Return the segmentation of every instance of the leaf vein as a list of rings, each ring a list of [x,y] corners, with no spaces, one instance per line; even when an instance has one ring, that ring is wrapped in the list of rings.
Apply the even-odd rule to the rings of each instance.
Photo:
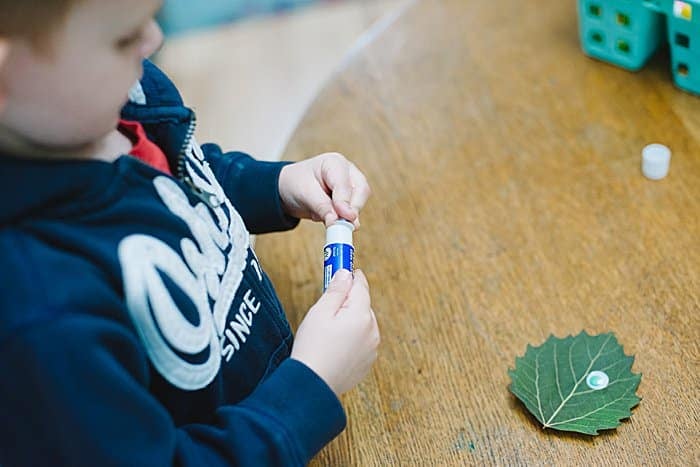
[[[569,366],[571,373],[572,377],[572,381],[574,381],[575,382],[577,378],[576,377],[572,362],[572,354],[571,352],[574,345],[573,341],[569,347],[568,354],[568,358]]]
[[[609,342],[613,334],[609,334],[607,338],[598,351],[596,355],[589,364],[587,369],[583,373],[581,377],[576,382],[569,395],[564,399],[545,424],[545,426],[553,426],[551,423],[568,401],[575,393],[578,387],[591,369],[594,364],[601,355],[608,342]],[[569,363],[573,373],[573,368],[571,364],[571,349],[576,341],[573,341],[569,349]],[[540,405],[540,412],[541,410],[541,404],[538,397],[538,405]],[[538,389],[538,395],[539,397],[539,387]]]
[[[618,402],[625,398],[625,397],[629,392],[629,388],[623,395],[616,399],[602,406],[583,415],[566,420],[549,424],[550,427],[567,423],[585,418],[604,409],[609,406]]]
[[[539,358],[541,351],[537,353],[535,361],[535,372],[536,376],[535,379],[536,393],[536,397],[538,408],[540,415],[540,420],[544,421],[544,417],[541,405],[540,395],[539,388]]]
[[[554,350],[553,354],[555,375],[555,379],[559,396],[560,397],[560,401],[563,401],[563,397],[560,385],[558,370],[557,353],[556,341],[554,344]]]
[[[611,383],[610,382],[606,388],[603,389],[606,389],[618,383],[623,382],[630,381],[635,379],[634,375],[633,377],[625,378],[616,380]],[[583,391],[574,393],[573,395],[576,396],[589,393],[599,391],[594,389],[590,389]]]
[[[600,369],[599,371],[606,371],[622,363],[626,363],[626,360],[622,359],[623,360],[619,360],[605,367]]]

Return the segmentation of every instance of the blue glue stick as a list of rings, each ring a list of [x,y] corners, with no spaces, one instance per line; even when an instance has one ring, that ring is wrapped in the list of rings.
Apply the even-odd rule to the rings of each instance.
[[[336,272],[343,268],[353,273],[354,267],[354,251],[352,235],[354,230],[354,225],[350,222],[342,219],[337,221],[326,230],[326,241],[324,249],[324,283],[323,290],[325,291]]]

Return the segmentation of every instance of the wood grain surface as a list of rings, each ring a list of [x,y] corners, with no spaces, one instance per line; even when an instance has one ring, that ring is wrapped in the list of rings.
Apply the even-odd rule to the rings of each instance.
[[[673,88],[667,52],[657,55],[643,72],[631,73],[585,57],[578,46],[575,1],[427,0],[415,3],[385,32],[353,56],[327,86],[307,113],[284,156],[292,161],[331,150],[345,153],[368,175],[374,194],[362,215],[362,228],[355,234],[356,265],[367,273],[383,339],[379,358],[369,378],[343,398],[349,417],[348,427],[311,465],[341,466],[441,465],[699,465],[700,209],[700,99]],[[643,399],[629,420],[616,430],[594,437],[543,430],[509,392],[507,371],[529,343],[540,345],[551,333],[561,337],[585,330],[591,333],[614,332],[628,354],[636,355],[633,371],[644,373],[638,393]],[[296,231],[258,238],[258,250],[295,327],[321,292],[324,227],[305,221]],[[667,144],[673,151],[670,175],[662,181],[648,181],[640,172],[641,148],[652,141]]]

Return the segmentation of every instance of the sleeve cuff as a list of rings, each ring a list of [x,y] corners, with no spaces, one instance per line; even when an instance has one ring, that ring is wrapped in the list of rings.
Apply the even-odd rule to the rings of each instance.
[[[262,407],[285,428],[289,437],[300,451],[302,457],[308,461],[333,439],[342,432],[346,425],[346,416],[340,401],[331,389],[315,372],[299,361],[288,357],[241,405],[255,406],[258,411]]]
[[[272,162],[258,161],[248,156],[237,160],[243,167],[238,177],[236,190],[240,195],[240,204],[236,207],[245,221],[248,229],[255,234],[289,230],[294,228],[299,224],[299,219],[289,216],[284,212],[279,191],[279,176],[283,167],[292,162]]]

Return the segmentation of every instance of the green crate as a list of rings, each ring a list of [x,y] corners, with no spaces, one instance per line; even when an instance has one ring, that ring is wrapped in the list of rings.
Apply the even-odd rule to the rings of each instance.
[[[700,94],[700,0],[578,0],[579,26],[582,47],[587,55],[634,71],[640,69],[664,40],[669,42],[671,53],[671,68],[675,83],[681,89],[696,94]]]
[[[685,50],[674,50],[671,57],[671,63],[675,84],[680,88],[686,91],[696,94],[700,94],[700,57],[692,54]]]
[[[658,11],[645,7],[640,0],[578,0],[579,28],[581,42],[584,52],[591,57],[615,64],[626,69],[635,71],[640,69],[663,42],[665,36],[663,15]]]
[[[672,14],[674,0],[642,0],[641,2],[643,6],[659,13],[666,15]]]
[[[312,3],[314,0],[178,0],[166,0],[158,16],[158,20],[164,32],[168,35],[174,35],[193,30],[219,25],[252,15],[289,9]]]
[[[665,7],[668,24],[668,39],[671,50],[671,68],[676,85],[685,91],[700,94],[700,0],[669,1],[672,7]]]

